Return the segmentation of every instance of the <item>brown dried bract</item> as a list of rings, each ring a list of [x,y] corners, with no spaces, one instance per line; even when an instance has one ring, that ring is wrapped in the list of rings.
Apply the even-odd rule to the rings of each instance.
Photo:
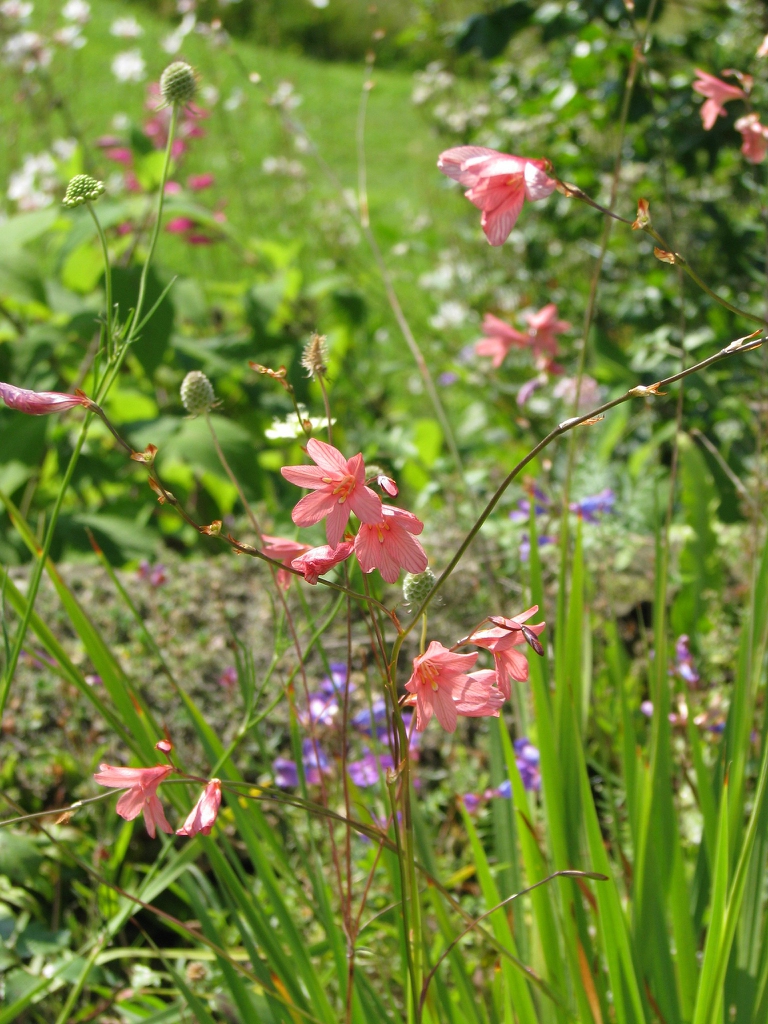
[[[654,256],[661,261],[670,264],[674,264],[677,262],[677,258],[676,254],[662,249],[658,247],[654,247]]]
[[[638,201],[637,213],[635,221],[631,225],[631,230],[642,230],[651,225],[649,206],[649,201],[641,197]]]

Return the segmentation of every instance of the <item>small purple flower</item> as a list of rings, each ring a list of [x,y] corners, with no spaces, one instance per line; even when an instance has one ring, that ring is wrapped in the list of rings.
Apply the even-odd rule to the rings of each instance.
[[[378,736],[382,732],[386,732],[386,724],[387,718],[385,699],[379,698],[372,702],[372,708],[367,707],[358,712],[351,720],[352,726],[360,732],[371,736],[372,726],[374,726]]]
[[[509,520],[517,523],[528,522],[530,517],[531,503],[528,498],[523,498],[518,503],[517,509],[509,513]],[[534,488],[533,495],[535,499],[535,514],[537,518],[548,510],[549,501],[546,495],[538,488]]]
[[[374,785],[382,778],[384,772],[394,767],[394,762],[391,756],[387,754],[377,756],[367,749],[362,759],[348,763],[348,774],[357,787],[365,788]]]
[[[309,705],[307,711],[299,711],[299,720],[305,728],[309,728],[312,723],[328,726],[332,725],[339,711],[339,704],[334,694],[329,695],[323,691],[309,694]]]
[[[306,738],[302,745],[302,761],[305,771],[307,784],[318,785],[321,779],[321,774],[327,774],[330,770],[329,762],[322,748],[310,738]]]
[[[86,683],[90,686],[98,686],[104,684],[101,676],[97,674],[89,674],[84,677]]]
[[[724,731],[727,723],[723,720],[712,723],[712,724],[708,726],[709,731],[716,734],[722,734]]]
[[[517,403],[521,408],[525,406],[534,393],[548,382],[547,374],[540,374],[523,384],[518,391],[517,398]]]
[[[438,377],[438,384],[443,387],[447,387],[456,383],[459,379],[458,374],[453,371],[443,371]]]
[[[646,717],[651,718],[653,715],[653,703],[649,700],[644,700],[640,705],[640,710],[642,714]]]
[[[505,778],[494,791],[494,795],[499,798],[510,799],[512,794],[511,780]]]
[[[526,533],[521,536],[519,551],[519,555],[522,562],[529,561],[531,548],[529,535]],[[542,535],[538,537],[538,547],[541,548],[556,542],[556,538],[548,535]]]
[[[689,647],[690,642],[689,637],[683,633],[678,639],[675,646],[675,671],[681,679],[691,686],[696,686],[700,681],[700,676],[694,664],[693,657]]]
[[[526,790],[538,791],[541,787],[540,764],[540,754],[538,748],[532,745],[525,736],[513,742],[516,756],[516,764],[524,786]]]
[[[594,523],[598,521],[598,516],[603,514],[612,512],[615,501],[615,495],[612,489],[606,488],[597,494],[583,498],[579,501],[570,504],[570,510],[578,514],[585,522]]]
[[[275,784],[280,788],[296,788],[299,782],[297,766],[294,760],[279,757],[274,760],[272,765],[275,777]]]
[[[459,796],[460,799],[468,813],[473,814],[478,810],[481,800],[479,796],[473,793],[467,793]]]
[[[238,682],[238,676],[236,668],[233,666],[227,666],[221,674],[218,679],[219,684],[226,689],[231,689]]]
[[[137,577],[143,581],[147,581],[154,587],[158,587],[164,584],[167,580],[165,566],[159,563],[153,567],[145,558],[140,563],[137,572]]]

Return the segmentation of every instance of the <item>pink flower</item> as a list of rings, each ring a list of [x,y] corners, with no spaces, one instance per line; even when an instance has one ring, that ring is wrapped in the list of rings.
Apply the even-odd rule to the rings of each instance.
[[[105,155],[110,159],[127,167],[132,166],[133,160],[133,154],[131,149],[126,147],[116,146],[106,150]]]
[[[166,231],[176,234],[183,234],[195,228],[196,223],[192,218],[181,216],[169,220],[166,225]]]
[[[455,688],[453,697],[458,715],[468,717],[483,717],[488,716],[499,717],[500,709],[505,700],[505,696],[497,687],[497,674],[495,670],[486,669],[467,674],[467,682]]]
[[[553,303],[549,303],[536,312],[527,314],[526,319],[529,325],[529,337],[531,346],[536,356],[548,355],[554,358],[558,350],[556,335],[571,329],[571,323],[558,319],[558,307]]]
[[[495,664],[498,688],[507,700],[511,695],[511,679],[522,682],[528,680],[529,668],[527,657],[521,652],[514,648],[527,643],[521,626],[538,611],[538,606],[534,606],[511,619],[493,618],[498,624],[491,629],[473,633],[465,642],[491,651]],[[537,637],[544,629],[546,624],[539,623],[526,628],[530,633]]]
[[[192,837],[198,834],[209,835],[217,817],[221,803],[221,782],[218,778],[214,778],[209,781],[194,807],[189,814],[183,826],[176,831],[176,835]]]
[[[526,334],[519,331],[492,314],[485,315],[482,327],[485,337],[476,343],[475,351],[479,356],[492,356],[494,368],[498,368],[512,347],[530,347],[537,360],[542,363],[542,368],[553,370],[552,358],[557,355],[558,348],[556,335],[568,330],[572,325],[568,322],[559,320],[557,306],[553,303],[549,303],[536,312],[526,314],[526,319],[529,326]]]
[[[760,58],[765,57],[768,53],[768,35],[766,35],[763,40],[758,49],[755,55]]]
[[[334,548],[325,545],[307,550],[306,553],[291,561],[291,566],[301,572],[307,582],[315,586],[319,579],[333,567],[348,558],[352,552],[354,545],[354,541],[343,541]]]
[[[199,191],[204,190],[212,186],[216,180],[212,173],[202,173],[204,174],[192,175],[187,179],[188,188],[194,191]]]
[[[425,729],[434,713],[442,727],[448,732],[454,732],[457,724],[457,709],[453,696],[470,682],[467,672],[474,664],[478,657],[477,653],[461,655],[452,652],[436,641],[432,641],[424,654],[413,659],[413,673],[405,686],[406,690],[416,696],[416,729],[420,732]]]
[[[401,568],[411,573],[421,573],[427,568],[428,560],[423,548],[414,536],[422,532],[423,524],[415,515],[403,509],[385,504],[381,507],[382,519],[377,523],[362,523],[354,542],[356,556],[364,573],[369,573],[378,568],[383,579],[391,584],[397,581]]]
[[[175,195],[180,193],[182,189],[181,185],[175,181],[171,180],[166,182],[165,189],[165,195]]]
[[[720,79],[699,69],[694,69],[698,79],[692,85],[694,90],[707,98],[701,108],[702,123],[705,130],[709,130],[713,127],[718,116],[725,116],[726,112],[723,104],[731,100],[746,98],[741,88],[727,84]]]
[[[95,781],[103,786],[128,790],[119,798],[116,807],[117,813],[126,820],[133,820],[143,811],[146,828],[151,838],[155,838],[157,825],[164,833],[171,834],[173,830],[165,818],[164,811],[156,792],[157,788],[174,769],[172,765],[159,765],[149,768],[139,768],[119,767],[101,764],[99,773],[94,774]]]
[[[492,357],[492,364],[494,368],[499,368],[512,347],[522,348],[529,344],[529,337],[511,326],[492,314],[486,313],[483,321],[482,328],[485,337],[477,341],[475,345],[476,355]]]
[[[768,129],[761,124],[757,113],[751,113],[737,120],[734,126],[742,135],[742,144],[741,151],[747,161],[754,164],[762,163],[765,158],[768,147]]]
[[[503,244],[515,225],[525,200],[533,201],[545,198],[555,189],[557,183],[545,173],[551,166],[547,160],[522,158],[475,146],[459,146],[443,152],[438,159],[438,169],[467,188],[466,197],[482,211],[481,225],[490,243],[495,246]]]
[[[313,525],[327,516],[326,533],[329,546],[335,549],[341,540],[351,511],[364,523],[378,523],[382,517],[382,500],[369,488],[365,486],[365,470],[362,454],[359,453],[348,460],[333,446],[316,439],[309,439],[306,450],[309,456],[316,463],[316,467],[304,466],[283,467],[280,472],[288,480],[298,486],[310,489],[315,493],[304,496],[296,505],[292,514],[293,522],[300,527]]]
[[[38,392],[31,390],[19,388],[6,383],[0,382],[0,396],[7,407],[32,415],[42,415],[65,411],[76,406],[82,406],[88,408],[92,406],[91,400],[82,394],[69,394],[54,392]]]
[[[293,559],[310,550],[310,546],[292,540],[266,535],[262,535],[263,546],[262,550],[264,554],[273,559],[281,562],[287,566],[291,565]],[[294,575],[284,570],[277,570],[277,583],[285,590],[289,589]]]
[[[376,479],[378,485],[385,493],[391,497],[397,497],[399,490],[398,486],[395,480],[384,475],[378,475]]]

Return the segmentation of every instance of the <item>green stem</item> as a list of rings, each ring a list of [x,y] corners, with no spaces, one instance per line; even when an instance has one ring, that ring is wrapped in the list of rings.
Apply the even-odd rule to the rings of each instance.
[[[96,226],[101,244],[104,262],[105,274],[106,324],[107,356],[111,358],[113,350],[113,313],[111,268],[106,238],[100,222],[91,202],[87,201],[86,206]]]

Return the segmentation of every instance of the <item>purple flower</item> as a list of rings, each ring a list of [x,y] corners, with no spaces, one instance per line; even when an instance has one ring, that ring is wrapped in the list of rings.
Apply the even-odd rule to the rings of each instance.
[[[644,700],[640,705],[640,710],[643,715],[649,718],[653,717],[653,703],[649,700]]]
[[[309,695],[309,705],[307,711],[299,711],[299,720],[306,729],[313,723],[328,726],[332,725],[335,717],[339,711],[339,705],[334,695],[330,696],[323,692],[318,692]]]
[[[519,548],[519,554],[522,562],[527,562],[530,557],[530,539],[527,533],[522,535]],[[540,548],[555,543],[556,539],[554,536],[543,535],[538,537],[538,547]]]
[[[365,788],[376,784],[381,778],[385,771],[394,767],[394,761],[389,754],[376,755],[367,749],[362,759],[348,763],[348,774],[357,787]]]
[[[233,666],[228,666],[221,674],[218,679],[219,684],[226,689],[232,688],[238,682],[238,676],[236,668]]]
[[[149,581],[153,587],[158,587],[164,584],[167,580],[165,566],[161,564],[153,566],[145,559],[140,562],[137,572],[138,578],[144,581]]]
[[[538,748],[532,745],[525,736],[513,742],[516,756],[516,764],[524,786],[526,790],[538,791],[541,787],[540,765],[540,754]]]
[[[594,523],[598,521],[597,516],[612,512],[615,501],[615,495],[612,489],[606,488],[597,494],[583,498],[579,501],[570,504],[570,510],[578,514],[585,522]]]
[[[681,679],[691,686],[696,686],[700,681],[700,676],[694,664],[692,655],[690,649],[690,641],[688,636],[684,634],[678,638],[675,647],[675,671]]]
[[[272,765],[275,776],[275,784],[280,788],[293,788],[297,787],[299,782],[297,766],[294,760],[279,757],[274,760]]]
[[[320,681],[320,691],[328,697],[336,696],[344,691],[347,680],[347,662],[331,662],[329,666],[331,674],[330,677],[326,676]],[[349,692],[353,692],[354,686],[350,685]]]
[[[327,774],[330,770],[329,762],[322,748],[310,738],[306,738],[302,745],[302,761],[305,771],[307,784],[314,785],[319,784],[322,774]]]
[[[494,795],[500,798],[510,799],[512,794],[512,789],[510,779],[504,779],[494,791]]]
[[[367,735],[371,735],[373,725],[377,734],[380,738],[382,733],[386,733],[386,724],[387,718],[386,707],[386,703],[384,699],[378,697],[373,703],[371,708],[366,707],[356,714],[351,720],[352,726],[359,731]]]
[[[468,813],[473,814],[478,810],[481,800],[479,796],[473,793],[467,793],[459,796],[460,801],[461,800]]]
[[[439,375],[437,380],[439,385],[443,387],[447,387],[456,383],[459,379],[458,374],[453,371],[444,371]]]
[[[523,498],[518,503],[517,509],[509,513],[509,519],[514,522],[519,523],[528,521],[530,517],[531,503],[528,498]],[[532,494],[535,499],[535,514],[537,517],[545,513],[549,505],[549,501],[546,495],[536,486]]]
[[[549,381],[546,374],[540,374],[523,384],[518,391],[517,398],[517,403],[521,408],[525,406],[534,393],[545,384]]]

